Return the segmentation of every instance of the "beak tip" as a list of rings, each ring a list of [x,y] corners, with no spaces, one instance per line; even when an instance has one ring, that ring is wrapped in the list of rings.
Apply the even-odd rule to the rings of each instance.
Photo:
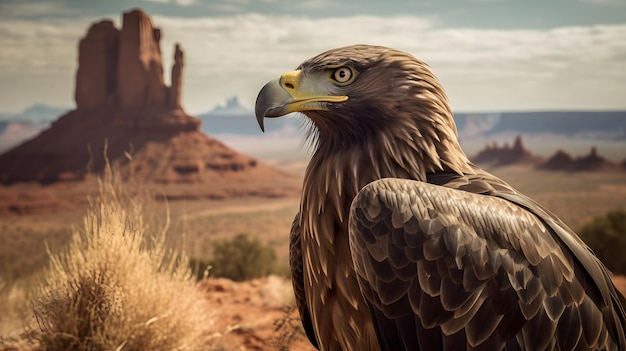
[[[259,126],[262,132],[264,132],[264,114],[259,114],[257,111],[256,116],[256,118]]]
[[[263,117],[259,118],[257,118],[257,121],[260,128],[262,132],[266,131],[264,129],[264,124]]]

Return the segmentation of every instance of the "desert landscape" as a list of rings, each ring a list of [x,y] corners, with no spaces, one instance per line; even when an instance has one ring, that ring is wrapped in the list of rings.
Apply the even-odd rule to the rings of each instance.
[[[255,239],[275,252],[277,267],[270,275],[243,281],[213,276],[209,266],[201,279],[182,278],[186,287],[198,293],[202,301],[193,307],[200,316],[198,337],[208,350],[313,350],[300,326],[288,273],[289,232],[294,215],[298,212],[305,160],[260,159],[241,153],[202,131],[200,119],[186,113],[181,103],[181,84],[184,74],[183,45],[176,45],[169,86],[164,81],[160,42],[161,33],[144,11],[135,10],[124,13],[121,29],[108,20],[93,23],[80,43],[75,95],[77,108],[64,114],[39,134],[0,155],[0,350],[40,350],[36,333],[39,320],[31,311],[35,292],[49,271],[52,257],[68,247],[93,213],[89,212],[102,196],[102,185],[112,184],[129,198],[144,196],[142,210],[149,228],[165,228],[164,248],[187,257],[183,261],[206,263],[215,259],[214,245],[243,234]],[[626,171],[623,165],[604,159],[591,144],[589,154],[577,158],[559,150],[550,158],[537,157],[518,136],[511,146],[488,145],[474,157],[475,161],[549,209],[575,230],[610,211],[626,209]],[[626,279],[615,276],[616,287],[626,293]],[[256,124],[252,116],[248,123]]]
[[[48,262],[47,246],[52,251],[61,248],[70,240],[72,227],[80,226],[87,203],[87,195],[92,194],[96,188],[94,179],[80,184],[58,184],[50,185],[24,184],[2,187],[2,206],[1,229],[4,244],[0,247],[0,266],[2,270],[2,310],[15,310],[15,301],[26,302],[12,290],[16,286],[18,295],[36,282],[38,274]],[[312,349],[299,328],[299,320],[295,311],[290,282],[286,276],[272,276],[244,282],[235,282],[222,278],[212,278],[209,272],[208,278],[199,282],[197,287],[205,293],[209,308],[207,314],[212,322],[206,332],[213,336],[212,345],[223,345],[222,349],[263,350],[291,349],[296,350]],[[241,233],[250,234],[275,249],[278,261],[286,266],[288,262],[288,234],[294,214],[298,211],[299,198],[296,194],[276,197],[252,196],[218,199],[179,199],[166,201],[157,200],[153,212],[164,217],[169,207],[172,224],[169,233],[172,247],[179,248],[195,259],[209,260],[212,255],[212,243],[216,240],[227,239]],[[604,172],[587,172],[572,174],[536,170],[522,165],[494,169],[493,172],[547,207],[575,229],[610,210],[626,208],[626,177],[624,173]],[[4,314],[1,323],[4,338],[14,337],[21,332],[20,312]],[[615,282],[622,291],[626,293],[626,279],[620,278]]]

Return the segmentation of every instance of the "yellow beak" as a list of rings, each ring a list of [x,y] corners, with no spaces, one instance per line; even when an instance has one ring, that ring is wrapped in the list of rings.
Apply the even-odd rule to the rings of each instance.
[[[301,79],[302,72],[299,70],[286,73],[279,78],[268,82],[260,91],[256,101],[255,110],[257,121],[262,131],[264,131],[264,118],[276,118],[294,112],[299,112],[317,110],[327,110],[326,103],[331,102],[342,102],[348,100],[348,96],[325,95],[321,95],[306,89],[302,89]]]

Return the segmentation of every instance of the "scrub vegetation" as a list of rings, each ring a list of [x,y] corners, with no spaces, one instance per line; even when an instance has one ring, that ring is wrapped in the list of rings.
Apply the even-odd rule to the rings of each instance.
[[[32,306],[35,322],[30,337],[46,350],[202,350],[207,348],[203,335],[211,324],[202,305],[203,297],[192,278],[186,257],[169,250],[165,244],[169,220],[167,213],[162,216],[165,220],[149,219],[144,216],[151,200],[146,194],[129,192],[130,187],[124,186],[116,173],[109,170],[99,184],[99,193],[91,199],[81,227],[74,229],[68,246],[57,253],[50,253],[50,260],[43,283],[36,289],[32,299]]]

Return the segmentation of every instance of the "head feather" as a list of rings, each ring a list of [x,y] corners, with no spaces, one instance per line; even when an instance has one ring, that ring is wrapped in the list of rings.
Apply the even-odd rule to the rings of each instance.
[[[422,173],[445,169],[461,173],[470,171],[469,162],[458,143],[456,128],[446,94],[441,84],[425,63],[407,53],[381,46],[355,45],[331,50],[318,55],[301,64],[298,68],[308,73],[319,71],[340,65],[350,65],[358,72],[357,79],[343,91],[349,98],[346,102],[330,105],[328,111],[309,111],[305,113],[312,121],[312,129],[307,134],[309,142],[317,152],[325,150],[330,152],[356,147],[378,158],[395,160],[399,167],[419,167]],[[418,170],[404,169],[410,173]]]

